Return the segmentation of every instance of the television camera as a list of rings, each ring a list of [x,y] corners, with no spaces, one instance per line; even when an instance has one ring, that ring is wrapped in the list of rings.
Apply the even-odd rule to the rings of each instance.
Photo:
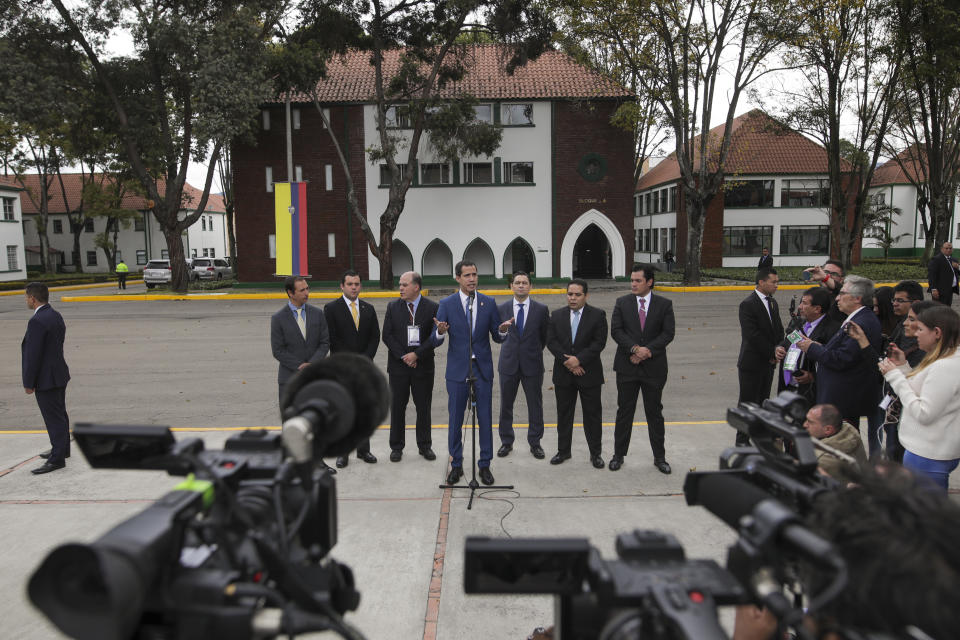
[[[390,398],[384,377],[367,358],[353,354],[336,354],[302,370],[287,383],[281,403],[282,431],[248,430],[229,438],[223,450],[207,450],[198,438],[175,441],[168,427],[77,424],[73,430],[77,443],[93,468],[161,470],[187,478],[145,510],[123,522],[91,544],[65,544],[50,553],[29,580],[28,593],[33,603],[65,634],[81,639],[169,638],[183,640],[214,638],[264,638],[330,629],[349,639],[363,637],[341,618],[360,603],[350,567],[326,556],[337,542],[336,479],[315,463],[325,456],[345,455],[371,434],[385,416]]]

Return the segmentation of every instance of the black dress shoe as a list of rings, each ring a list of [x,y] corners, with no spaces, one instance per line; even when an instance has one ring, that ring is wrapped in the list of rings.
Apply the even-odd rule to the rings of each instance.
[[[390,454],[389,458],[391,462],[397,462],[401,461],[402,457],[402,450],[392,450]]]
[[[508,456],[512,449],[512,444],[504,444],[497,450],[497,456],[502,458]]]
[[[463,475],[463,471],[462,467],[452,467],[446,479],[446,484],[451,485],[456,484]]]
[[[53,451],[50,449],[47,450],[42,452],[38,454],[39,457],[43,459],[48,459]],[[69,458],[71,453],[67,453],[64,457]]]
[[[326,462],[321,459],[317,466],[321,469],[327,471],[329,474],[334,475],[337,473],[336,469],[329,466]]]
[[[377,458],[370,452],[368,451],[364,453],[358,453],[357,456],[358,458],[366,463],[372,464],[377,462]]]
[[[660,472],[667,475],[671,474],[671,468],[669,464],[666,460],[655,460],[654,465]]]
[[[622,467],[623,463],[623,457],[621,456],[614,455],[609,462],[608,468],[612,471],[617,471]]]
[[[349,460],[348,456],[339,456],[336,460],[336,468],[344,468],[348,466]]]
[[[494,484],[494,478],[488,466],[480,469],[478,474],[481,481],[484,485],[490,485]]]
[[[31,473],[36,475],[48,473],[60,469],[65,468],[65,463],[62,462],[58,463],[54,463],[46,462],[41,466],[32,470]]]
[[[427,448],[420,449],[419,453],[423,457],[428,461],[432,461],[436,460],[436,455],[430,447],[425,447]]]
[[[531,445],[530,450],[531,454],[537,459],[545,459],[545,453],[541,446],[537,445]]]
[[[598,469],[602,469],[605,465],[602,458],[599,454],[597,455],[591,456],[590,460],[594,468]]]
[[[554,465],[558,465],[571,458],[571,454],[567,453],[562,453],[558,452],[558,453],[550,459],[550,464]]]

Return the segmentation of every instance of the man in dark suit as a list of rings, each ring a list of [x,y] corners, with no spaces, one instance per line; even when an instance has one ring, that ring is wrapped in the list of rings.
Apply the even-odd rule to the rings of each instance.
[[[28,323],[26,332],[22,342],[22,381],[25,393],[35,397],[46,427],[51,445],[50,451],[39,454],[46,459],[44,465],[32,470],[32,474],[45,474],[65,467],[65,459],[70,456],[69,420],[65,405],[65,393],[67,384],[70,379],[69,370],[64,357],[65,324],[61,315],[50,306],[48,286],[41,283],[29,283],[25,289],[26,306],[34,312]]]
[[[839,329],[840,323],[833,320],[828,314],[829,309],[833,303],[833,296],[825,287],[814,286],[804,291],[798,309],[797,324],[792,326],[813,341],[824,343]],[[803,396],[812,406],[816,401],[815,363],[807,358],[797,345],[785,338],[777,348],[776,356],[782,363],[796,361],[792,371],[782,371],[778,384],[778,391],[791,390]],[[795,352],[795,356],[787,357],[791,351]]]
[[[301,369],[327,356],[330,344],[326,320],[322,310],[306,303],[309,297],[309,287],[303,276],[288,276],[283,283],[289,301],[271,317],[271,346],[273,357],[279,362],[278,375],[279,398],[282,402],[286,382]],[[319,464],[332,473],[337,472],[321,460]]]
[[[400,298],[389,303],[386,309],[382,332],[382,339],[388,351],[387,365],[391,394],[390,461],[400,462],[405,444],[406,408],[411,394],[416,410],[416,440],[420,455],[430,462],[437,458],[432,448],[432,429],[431,411],[434,382],[434,348],[430,340],[438,307],[437,303],[421,296],[422,279],[419,273],[410,271],[402,274],[399,280]]]
[[[495,300],[477,292],[478,274],[476,264],[463,260],[455,265],[455,277],[459,286],[458,291],[440,302],[431,339],[435,347],[441,345],[449,333],[450,337],[445,377],[448,394],[448,448],[452,461],[446,484],[454,485],[463,475],[462,425],[468,400],[468,377],[473,376],[475,380],[477,422],[479,429],[480,457],[477,464],[481,481],[488,486],[495,482],[489,467],[493,455],[492,432],[492,396],[493,366],[490,339],[502,344],[510,327],[510,322],[501,323]]]
[[[498,457],[505,457],[511,452],[515,436],[513,426],[513,406],[517,395],[518,387],[522,384],[527,403],[529,424],[527,438],[531,453],[536,459],[543,459],[545,455],[540,443],[544,430],[542,399],[542,386],[544,374],[543,351],[546,343],[549,318],[547,307],[529,297],[531,285],[529,274],[519,271],[512,275],[511,287],[515,297],[499,306],[500,320],[513,322],[500,351],[498,369],[500,380],[500,414],[499,433],[501,445],[497,453]]]
[[[783,338],[784,333],[778,306],[773,296],[779,285],[778,274],[773,268],[759,269],[756,275],[756,289],[741,302],[739,308],[739,321],[741,329],[741,345],[737,364],[739,385],[739,402],[751,402],[760,404],[769,397],[777,359],[776,349]],[[746,445],[750,441],[747,436],[737,431],[736,438],[737,445]]]
[[[346,270],[341,277],[342,296],[324,305],[324,313],[329,331],[331,353],[348,352],[364,355],[372,360],[378,350],[380,338],[380,328],[375,309],[371,304],[358,298],[362,285],[360,275],[355,270]],[[365,439],[357,445],[357,457],[367,463],[376,463],[377,459],[370,451],[369,439]],[[349,460],[348,454],[337,458],[336,464],[338,468],[347,467]]]
[[[822,345],[806,339],[797,344],[816,365],[817,404],[833,404],[839,409],[844,420],[858,427],[861,415],[868,415],[875,411],[880,400],[882,381],[875,361],[871,362],[864,358],[859,343],[845,332],[843,327],[853,321],[860,327],[877,354],[882,351],[882,339],[880,322],[872,310],[874,290],[873,282],[865,278],[850,275],[846,277],[837,300],[839,310],[847,315],[845,321],[826,343]]]
[[[588,295],[588,284],[585,280],[573,279],[567,285],[567,306],[553,311],[548,329],[547,348],[555,357],[552,377],[557,405],[558,453],[549,461],[556,466],[571,458],[573,421],[578,393],[580,398],[583,417],[583,429],[587,441],[591,462],[596,469],[604,468],[602,456],[602,421],[601,388],[604,382],[603,368],[600,355],[606,345],[608,325],[604,311],[586,304]]]
[[[773,268],[773,259],[767,247],[764,247],[758,264],[758,269]]]
[[[951,307],[953,293],[960,293],[958,289],[958,275],[952,256],[952,245],[949,241],[942,245],[941,252],[932,258],[928,265],[928,288],[932,299]]]
[[[665,428],[661,401],[668,371],[666,348],[675,336],[675,319],[671,300],[651,293],[655,283],[654,266],[635,264],[631,273],[631,293],[617,299],[611,320],[611,336],[618,345],[614,360],[617,381],[618,403],[615,427],[615,449],[608,468],[613,471],[619,470],[628,451],[638,396],[641,392],[655,467],[664,474],[672,473],[665,456]]]

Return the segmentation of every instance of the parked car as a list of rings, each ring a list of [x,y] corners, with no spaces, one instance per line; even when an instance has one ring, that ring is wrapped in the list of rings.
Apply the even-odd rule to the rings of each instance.
[[[188,266],[190,267],[190,277],[192,281],[203,280],[220,280],[234,277],[234,272],[232,268],[225,259],[219,258],[206,258],[198,257],[191,259]]]
[[[143,272],[143,279],[145,284],[148,289],[152,289],[159,284],[169,284],[172,279],[172,271],[169,259],[159,259],[157,260],[150,260],[145,266]]]

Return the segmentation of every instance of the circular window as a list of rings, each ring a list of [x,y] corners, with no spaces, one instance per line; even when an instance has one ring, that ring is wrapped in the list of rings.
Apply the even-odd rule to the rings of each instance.
[[[605,157],[599,154],[593,153],[588,153],[583,156],[578,165],[578,172],[582,178],[589,182],[597,182],[606,176],[607,170],[607,162]]]

